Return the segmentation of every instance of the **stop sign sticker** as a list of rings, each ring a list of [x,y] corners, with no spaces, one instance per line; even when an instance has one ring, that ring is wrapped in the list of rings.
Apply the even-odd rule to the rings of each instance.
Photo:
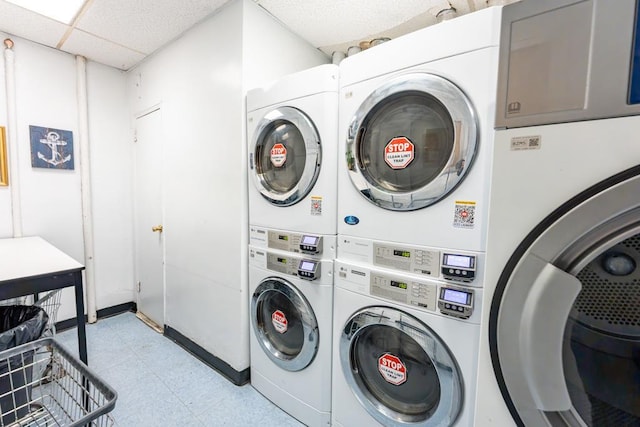
[[[282,311],[278,310],[277,310],[272,313],[272,323],[277,332],[281,333],[281,334],[286,332],[288,327],[288,322],[285,315]]]
[[[407,137],[394,137],[389,141],[385,147],[384,160],[393,169],[404,169],[414,160],[414,145]]]
[[[378,359],[378,369],[383,378],[388,382],[394,385],[400,385],[406,381],[407,377],[406,368],[403,362],[396,356],[387,352]]]
[[[270,151],[270,160],[274,167],[279,167],[283,166],[286,161],[287,151],[286,147],[281,143],[277,143],[273,145]]]

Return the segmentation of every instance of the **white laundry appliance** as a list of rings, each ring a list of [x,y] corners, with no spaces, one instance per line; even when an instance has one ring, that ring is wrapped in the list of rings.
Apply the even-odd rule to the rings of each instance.
[[[254,388],[282,409],[308,426],[317,427],[330,425],[331,409],[331,373],[333,281],[333,260],[317,259],[298,254],[249,246],[249,277],[251,332],[250,336],[251,366],[251,383]]]
[[[613,1],[545,1],[516,3],[505,7],[501,58],[496,137],[484,281],[484,297],[475,426],[482,427],[495,426],[640,426],[640,143],[640,66],[638,2],[634,0]]]
[[[453,284],[386,269],[373,268],[368,265],[337,260],[335,265],[333,386],[332,425],[337,426],[470,426],[473,422],[482,294],[482,290],[459,284]]]
[[[340,63],[340,99],[338,179],[339,183],[338,210],[339,258],[353,259],[346,250],[342,253],[343,237],[367,240],[420,246],[424,245],[459,250],[484,251],[495,104],[501,7],[495,6],[425,28],[347,58]],[[373,242],[367,247],[369,262],[373,261]]]
[[[249,225],[264,230],[274,230],[283,232],[310,233],[319,236],[336,234],[337,168],[338,68],[335,64],[325,64],[283,77],[267,87],[250,90],[246,95],[249,175]],[[250,236],[250,244],[262,245],[271,242],[253,230]]]

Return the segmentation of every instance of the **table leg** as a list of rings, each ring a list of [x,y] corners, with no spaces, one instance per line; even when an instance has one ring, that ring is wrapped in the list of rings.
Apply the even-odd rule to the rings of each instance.
[[[81,361],[88,365],[85,322],[84,305],[84,300],[82,278],[81,272],[77,272],[75,275],[75,288],[76,308],[77,328],[79,351],[79,356]]]

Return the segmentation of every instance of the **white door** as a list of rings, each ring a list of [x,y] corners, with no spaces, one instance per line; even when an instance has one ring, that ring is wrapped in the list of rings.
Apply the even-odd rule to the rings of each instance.
[[[162,328],[164,324],[164,270],[163,266],[164,244],[162,225],[162,156],[163,148],[161,110],[156,109],[137,118],[136,123],[135,162],[135,225],[136,251],[136,269],[138,288],[138,310]]]

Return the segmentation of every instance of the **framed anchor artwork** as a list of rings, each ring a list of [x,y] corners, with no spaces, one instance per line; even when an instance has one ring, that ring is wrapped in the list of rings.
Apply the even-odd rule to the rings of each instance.
[[[73,135],[72,131],[29,125],[30,132],[31,158],[32,167],[38,168],[74,170],[74,160]]]

